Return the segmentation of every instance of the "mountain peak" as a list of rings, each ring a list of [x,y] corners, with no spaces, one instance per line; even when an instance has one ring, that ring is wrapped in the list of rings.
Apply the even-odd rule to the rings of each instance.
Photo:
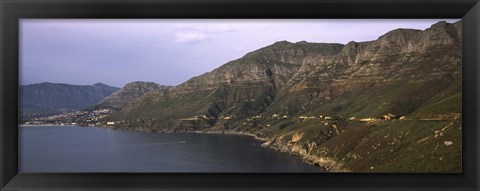
[[[432,24],[431,27],[444,27],[449,24],[451,24],[445,21],[439,21],[439,22]]]
[[[383,35],[379,37],[379,39],[383,39],[388,38],[393,39],[404,38],[408,38],[422,31],[417,29],[411,29],[399,28],[388,32]]]
[[[39,83],[29,84],[30,85],[62,85],[65,83],[60,83],[46,82],[47,81]]]
[[[449,23],[445,21],[441,21],[431,25],[430,28],[429,28],[425,30],[442,31],[451,30],[451,29],[456,27],[461,26],[461,21],[458,21],[453,23]]]
[[[286,40],[282,40],[284,41],[277,41],[271,45],[281,45],[292,44],[294,44]]]
[[[126,84],[123,88],[115,92],[98,103],[94,108],[107,108],[120,109],[128,103],[140,97],[149,92],[156,90],[164,90],[169,88],[169,86],[164,86],[153,82],[136,81],[132,82]]]
[[[432,30],[396,29],[373,41],[361,42],[350,41],[347,45],[337,44],[279,41],[254,51],[239,59],[229,62],[210,72],[191,79],[165,92],[154,91],[136,99],[111,116],[108,120],[127,120],[126,124],[118,125],[120,129],[165,132],[201,131],[203,130],[248,132],[267,137],[277,143],[288,145],[280,148],[299,154],[298,148],[303,148],[302,153],[322,153],[324,148],[329,148],[327,152],[338,156],[338,161],[350,161],[349,165],[359,171],[371,170],[374,163],[367,165],[361,160],[352,160],[352,154],[368,148],[371,153],[369,160],[387,153],[393,160],[381,160],[382,164],[394,168],[398,167],[398,161],[408,161],[399,153],[418,153],[407,149],[391,152],[392,144],[382,144],[382,149],[374,148],[364,140],[376,141],[405,128],[405,122],[399,120],[384,123],[385,115],[405,116],[409,119],[421,115],[431,118],[429,111],[434,111],[441,115],[460,112],[461,84],[461,45],[447,38],[454,27],[445,27],[450,30]],[[430,126],[419,120],[420,128],[408,129],[418,137],[427,137],[437,130],[443,128],[448,122],[443,123],[433,122]],[[353,138],[357,143],[365,142],[358,147],[342,147],[343,141],[352,142],[349,135],[358,135]],[[410,141],[401,139],[406,143],[418,146],[417,138]],[[444,164],[436,160],[440,171],[445,169]],[[292,136],[301,137],[298,141],[292,142]],[[376,122],[362,124],[363,119]],[[434,149],[436,142],[433,141],[429,147]],[[374,128],[377,122],[384,128]],[[424,162],[431,162],[431,158],[423,158]],[[450,106],[443,107],[447,99]],[[371,139],[376,133],[380,136]],[[408,124],[417,122],[408,120]],[[405,162],[404,166],[412,165]],[[290,149],[295,144],[296,149]],[[445,109],[440,110],[438,105]]]
[[[108,86],[108,85],[101,83],[97,83],[93,84],[93,86]]]
[[[64,111],[85,109],[113,93],[117,88],[101,84],[89,85],[74,85],[59,83],[43,82],[38,84],[23,85],[19,87],[20,91],[20,105],[22,109],[30,111],[34,116],[35,113],[46,114],[56,114]],[[23,116],[27,116],[30,114],[26,114]]]
[[[150,89],[148,90],[156,89],[161,87],[162,86],[158,84],[153,82],[135,81],[136,82],[131,82],[126,84],[123,88],[126,89],[134,89],[138,88],[143,89]]]
[[[443,21],[441,21],[434,24],[429,28],[425,30],[431,38],[442,39],[441,41],[438,41],[434,44],[446,44],[454,42],[458,44],[460,44],[462,39],[461,38],[462,34],[461,33],[461,23],[462,22],[458,21],[454,23],[450,23]]]

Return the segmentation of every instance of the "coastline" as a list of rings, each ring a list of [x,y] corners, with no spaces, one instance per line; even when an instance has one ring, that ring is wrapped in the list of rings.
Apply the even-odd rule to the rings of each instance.
[[[287,145],[279,144],[278,142],[274,143],[274,140],[267,138],[263,138],[259,137],[255,134],[242,132],[232,131],[208,131],[193,131],[193,133],[221,134],[236,135],[248,136],[252,137],[257,140],[262,142],[261,146],[264,147],[275,150],[275,151],[289,154],[293,156],[298,157],[305,163],[324,169],[326,173],[331,172],[349,172],[349,170],[342,168],[340,164],[334,160],[330,158],[316,156],[305,152],[302,152],[298,145]]]
[[[270,138],[265,138],[259,137],[252,133],[241,132],[235,131],[228,131],[210,130],[206,129],[208,130],[195,131],[175,132],[175,133],[189,133],[208,134],[217,134],[236,135],[253,137],[256,140],[260,141],[262,147],[264,147],[275,150],[275,151],[289,154],[296,157],[299,157],[303,162],[323,169],[326,173],[331,172],[349,172],[348,170],[341,168],[340,164],[334,160],[330,158],[315,156],[303,151],[299,145],[285,145]],[[45,126],[56,126],[60,127],[65,126],[91,127],[104,128],[108,128],[113,130],[126,131],[132,131],[154,133],[173,133],[174,132],[162,131],[155,131],[155,132],[137,129],[114,128],[107,126],[87,126],[73,125],[44,124],[40,125],[19,125],[19,127]]]
[[[71,124],[66,125],[52,124],[34,124],[36,125],[32,124],[21,124],[17,126],[21,127],[25,127],[40,126],[79,126],[77,125],[69,125]]]

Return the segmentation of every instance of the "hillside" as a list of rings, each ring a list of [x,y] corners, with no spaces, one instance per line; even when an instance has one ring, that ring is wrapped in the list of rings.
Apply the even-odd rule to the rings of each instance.
[[[44,83],[25,85],[20,85],[19,90],[20,99],[19,97],[20,113],[21,117],[38,116],[55,114],[67,111],[79,110],[87,108],[103,99],[119,89],[119,88],[99,83],[92,85],[74,85],[55,83],[44,82]]]
[[[161,85],[151,82],[142,82],[138,81],[136,82],[132,82],[127,84],[122,88],[116,91],[93,106],[91,107],[96,109],[101,108],[113,109],[117,110],[123,107],[128,103],[142,96],[146,93],[155,90],[164,90],[170,87]]]
[[[302,42],[293,43],[282,41],[249,53],[212,71],[193,78],[175,87],[152,91],[129,103],[105,120],[116,121],[116,128],[123,129],[162,132],[198,131],[249,134],[268,141],[264,145],[281,151],[299,155],[309,162],[326,167],[332,171],[377,172],[461,172],[461,21],[454,23],[439,22],[424,31],[409,29],[397,29],[384,34],[374,41],[362,42],[350,42],[346,45]]]

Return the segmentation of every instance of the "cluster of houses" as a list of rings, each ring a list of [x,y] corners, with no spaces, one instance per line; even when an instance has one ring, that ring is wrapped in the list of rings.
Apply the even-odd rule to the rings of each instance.
[[[387,113],[387,114],[380,116],[382,117],[377,117],[363,118],[357,119],[356,117],[352,117],[348,118],[349,121],[353,121],[370,122],[377,121],[396,120],[403,120],[407,118],[404,116],[398,116],[394,114],[390,113]],[[323,116],[321,115],[320,114],[319,119],[330,120],[339,120],[344,118],[337,116],[329,117],[331,116]],[[308,120],[312,119],[316,119],[316,117],[314,116],[299,116],[299,119]]]
[[[205,120],[210,119],[205,115],[197,115],[199,116],[195,116],[190,118],[186,118],[178,119],[181,121],[194,121],[201,120]]]
[[[278,114],[273,114],[272,117],[274,119],[288,119],[289,117],[290,116],[284,115],[282,116]]]
[[[309,120],[313,120],[317,119],[322,120],[333,120],[331,121],[340,120],[356,121],[365,122],[377,122],[389,120],[404,120],[406,116],[398,116],[392,113],[388,113],[380,117],[360,118],[352,117],[348,118],[344,118],[340,116],[325,116],[321,115],[317,116],[308,116],[304,115],[296,117],[286,115],[276,114],[276,113],[271,115],[271,117],[265,117],[261,115],[257,115],[246,119],[246,121],[242,124],[247,125],[249,121],[251,123],[259,119],[266,118],[278,120],[289,119],[299,119],[304,121]],[[212,118],[205,115],[199,115],[188,118],[183,118],[178,120],[182,121],[186,121],[184,122],[190,121],[207,120]],[[234,115],[229,115],[223,116],[223,115],[218,117],[219,120],[231,120],[237,117]],[[107,125],[114,125],[116,122],[107,122]],[[271,126],[270,124],[266,124],[267,127]]]
[[[363,118],[358,120],[358,121],[367,122],[381,121],[390,120],[403,120],[407,118],[404,116],[398,116],[394,114],[389,113],[384,115],[380,118]]]
[[[271,119],[289,119],[289,118],[305,120],[319,119],[328,120],[339,120],[346,119],[340,116],[325,116],[321,115],[317,116],[305,116],[291,117],[287,115],[273,114],[272,113]],[[404,120],[406,116],[400,116],[390,113],[388,113],[380,117],[360,118],[352,117],[349,118],[346,120],[353,121],[369,122],[374,121],[397,120]],[[219,119],[226,120],[230,120],[235,118],[235,114],[230,116],[220,116]],[[261,119],[263,115],[257,115],[250,118],[246,119],[246,121],[251,121],[257,119]],[[200,117],[196,116],[194,118],[180,119],[183,120],[191,120],[200,119],[198,118]],[[202,118],[206,118],[206,116]]]
[[[86,124],[97,125],[98,121],[113,112],[113,110],[107,109],[97,109],[99,110],[87,111],[78,111],[68,112],[60,114],[43,117],[36,117],[24,123],[27,125],[41,125],[45,124],[54,125],[69,125]]]

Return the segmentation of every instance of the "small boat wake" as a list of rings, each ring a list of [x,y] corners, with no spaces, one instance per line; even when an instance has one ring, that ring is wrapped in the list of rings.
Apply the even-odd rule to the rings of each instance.
[[[173,142],[156,143],[147,145],[148,146],[152,146],[163,145],[178,144],[183,144],[187,142],[185,141],[175,141]]]
[[[172,142],[164,142],[160,143],[144,144],[140,144],[130,145],[130,149],[132,147],[136,148],[139,147],[146,147],[161,146],[165,145],[180,144],[184,144],[187,142],[185,141],[174,141]]]

